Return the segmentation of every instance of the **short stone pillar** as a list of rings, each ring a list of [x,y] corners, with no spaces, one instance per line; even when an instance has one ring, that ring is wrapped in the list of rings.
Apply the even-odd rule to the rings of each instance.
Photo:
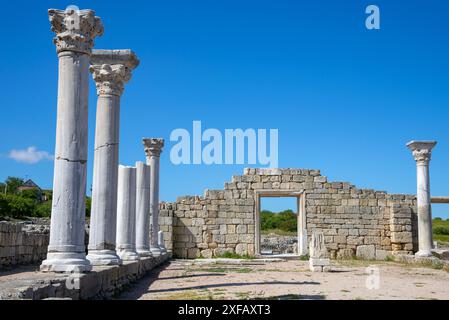
[[[150,190],[151,172],[150,167],[142,162],[136,162],[136,181],[137,179],[136,188],[136,248],[139,255],[145,257],[152,256],[150,249],[149,230],[150,222],[149,224],[150,202]]]
[[[145,151],[147,159],[147,164],[151,167],[150,204],[150,210],[152,226],[151,227],[151,239],[150,246],[151,251],[154,256],[159,256],[162,252],[158,245],[158,239],[159,223],[158,219],[159,213],[159,169],[160,155],[164,146],[164,139],[150,138],[148,139],[143,139],[143,143],[145,147]]]
[[[430,180],[429,175],[429,163],[431,159],[431,152],[437,142],[433,141],[412,141],[407,144],[407,146],[412,152],[417,164],[417,197],[418,219],[418,234],[419,250],[415,255],[419,257],[428,257],[432,256],[431,251],[433,247],[432,217],[431,210]]]
[[[119,153],[119,138],[120,98],[124,89],[124,84],[130,80],[132,70],[140,63],[132,50],[93,50],[90,70],[93,74],[93,78],[96,84],[98,97],[97,106],[94,160],[92,203],[88,252],[87,259],[94,265],[114,265],[119,264],[120,260],[115,251],[116,243],[117,186]]]
[[[88,115],[89,71],[90,57],[94,38],[103,34],[103,27],[101,21],[92,10],[77,10],[70,8],[66,10],[49,9],[48,13],[52,28],[56,35],[54,39],[59,59],[58,96],[55,157],[54,165],[53,198],[51,217],[50,242],[48,248],[47,259],[41,263],[41,271],[48,272],[83,272],[91,270],[91,266],[85,255],[85,208],[88,132]]]
[[[167,250],[165,246],[164,233],[163,231],[159,231],[158,234],[158,245],[161,250],[162,253],[167,253]]]
[[[309,266],[312,272],[326,272],[330,271],[330,261],[326,247],[325,248],[324,234],[321,232],[313,231],[311,240],[309,252],[310,252]]]
[[[135,229],[136,217],[136,169],[133,167],[128,167],[119,165],[118,176],[117,227],[117,231],[116,250],[120,258],[124,261],[134,261],[139,260],[139,256],[136,250],[136,243],[135,245],[136,237]]]

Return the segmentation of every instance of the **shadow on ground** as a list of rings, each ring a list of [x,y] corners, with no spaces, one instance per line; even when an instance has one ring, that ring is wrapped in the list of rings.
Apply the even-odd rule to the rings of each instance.
[[[149,289],[152,284],[156,281],[160,281],[206,277],[214,276],[215,277],[221,277],[227,275],[224,273],[202,273],[191,275],[185,275],[169,277],[159,277],[160,273],[170,266],[171,262],[169,262],[151,271],[148,275],[141,279],[136,283],[132,284],[129,288],[116,298],[120,299],[135,300],[146,294],[181,292],[183,291],[213,289],[229,287],[239,287],[251,285],[275,285],[320,285],[320,282],[312,281],[269,281],[247,282],[233,282],[182,287],[153,290]],[[312,300],[324,299],[324,296],[308,296],[287,295],[283,296],[267,298],[273,300],[287,300],[291,299]]]

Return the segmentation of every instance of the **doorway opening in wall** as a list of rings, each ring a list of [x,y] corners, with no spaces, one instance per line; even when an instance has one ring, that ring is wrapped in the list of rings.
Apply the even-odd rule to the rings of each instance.
[[[300,255],[304,255],[304,247],[302,239],[304,238],[305,231],[305,221],[302,207],[302,193],[288,192],[277,191],[270,191],[256,192],[257,206],[256,204],[255,249],[256,256],[290,256],[295,257]]]

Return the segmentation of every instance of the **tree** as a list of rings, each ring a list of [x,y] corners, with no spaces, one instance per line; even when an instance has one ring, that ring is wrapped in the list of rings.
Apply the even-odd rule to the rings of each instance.
[[[18,188],[24,184],[24,180],[22,178],[14,177],[9,176],[5,181],[5,183],[7,187],[7,193],[10,194],[17,194]]]
[[[41,193],[39,189],[35,188],[33,189],[22,190],[22,191],[20,194],[21,197],[30,199],[38,201],[40,201],[41,195]]]
[[[47,201],[37,205],[34,212],[34,216],[39,217],[50,217],[51,215],[52,203],[51,201]]]
[[[25,216],[33,215],[35,211],[36,203],[34,200],[20,197],[21,196],[11,195],[6,195],[5,197],[8,203],[9,214],[8,215],[14,218],[21,218]]]
[[[86,216],[89,217],[90,217],[91,211],[91,198],[86,196],[85,201],[86,205],[85,208],[86,206],[85,212],[86,210]]]
[[[277,213],[272,212],[267,210],[263,210],[260,214],[261,222],[261,229],[263,230],[278,229],[284,231],[293,232],[297,231],[297,215],[291,210],[287,210]]]

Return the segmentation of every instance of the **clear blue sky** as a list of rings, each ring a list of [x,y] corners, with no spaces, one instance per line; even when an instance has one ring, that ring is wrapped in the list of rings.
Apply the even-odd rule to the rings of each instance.
[[[122,98],[120,163],[129,165],[144,158],[141,137],[168,137],[174,128],[191,128],[193,120],[200,120],[206,128],[279,128],[279,167],[316,168],[333,181],[348,181],[360,187],[384,190],[393,193],[415,193],[415,163],[405,145],[411,139],[433,139],[438,141],[431,164],[431,186],[433,195],[449,195],[449,2],[445,0],[303,1],[223,1],[73,1],[41,1],[2,2],[2,11],[7,13],[0,18],[1,59],[0,180],[10,176],[30,177],[43,187],[52,188],[53,166],[45,154],[36,154],[36,150],[54,154],[57,83],[57,59],[47,16],[47,8],[64,8],[70,4],[93,9],[104,21],[105,35],[95,41],[98,49],[132,48],[142,60]],[[233,174],[241,174],[244,166],[175,166],[170,163],[169,151],[172,144],[168,141],[161,165],[161,199],[171,201],[182,194],[203,194],[203,189],[221,189]],[[92,81],[90,99],[88,188],[92,180],[93,148],[96,101],[95,89]],[[379,5],[381,12],[381,31],[370,31],[365,28],[365,7],[370,4]],[[12,150],[24,150],[31,146],[37,147],[31,154],[42,160],[33,164],[20,163],[8,157]],[[449,218],[449,206],[437,206],[433,212]],[[272,204],[269,208],[276,209],[283,206]]]

